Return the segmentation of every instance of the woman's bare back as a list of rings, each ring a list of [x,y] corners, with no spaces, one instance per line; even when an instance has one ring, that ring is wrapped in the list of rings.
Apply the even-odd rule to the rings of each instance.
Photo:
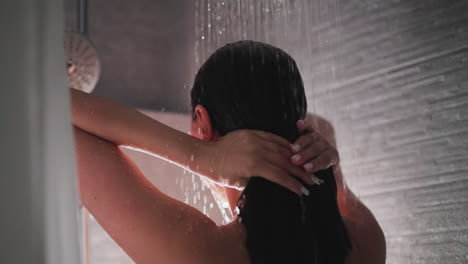
[[[351,220],[344,217],[344,221],[350,235],[353,245],[353,249],[347,259],[345,264],[381,264],[385,263],[385,241],[382,240],[380,235],[381,229],[373,223],[376,219],[370,219],[368,215],[367,219],[361,219],[361,224],[355,220]],[[219,227],[220,236],[222,241],[219,245],[221,246],[216,253],[214,251],[206,256],[206,263],[217,263],[212,262],[220,259],[224,259],[222,263],[231,264],[251,264],[246,245],[246,239],[247,235],[244,226],[236,219],[230,223]],[[361,229],[362,234],[358,234]]]

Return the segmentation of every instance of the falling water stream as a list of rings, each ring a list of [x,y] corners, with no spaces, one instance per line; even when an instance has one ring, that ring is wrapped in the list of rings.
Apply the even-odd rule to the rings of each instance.
[[[309,111],[324,117],[333,124],[341,160],[341,166],[348,186],[372,210],[386,234],[388,263],[468,263],[468,201],[468,61],[468,2],[464,1],[336,0],[197,0],[195,14],[195,58],[198,68],[213,51],[229,42],[247,39],[264,42],[280,47],[296,59],[305,84]]]

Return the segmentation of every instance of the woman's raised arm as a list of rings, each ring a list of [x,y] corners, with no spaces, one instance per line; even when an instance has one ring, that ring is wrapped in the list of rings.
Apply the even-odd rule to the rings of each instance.
[[[167,126],[133,109],[107,99],[85,93],[71,88],[72,104],[72,121],[75,126],[89,133],[111,142],[119,146],[128,146],[160,157],[175,163],[190,170],[195,173],[205,176],[216,182],[231,186],[244,186],[250,176],[263,175],[268,179],[281,185],[300,195],[304,194],[302,184],[290,175],[300,178],[304,181],[313,184],[309,175],[300,167],[293,164],[289,159],[292,153],[286,140],[278,136],[268,133],[243,130],[233,132],[215,142],[203,141]]]
[[[181,165],[189,165],[191,160],[191,155],[188,153],[196,153],[201,152],[199,148],[204,146],[200,140],[156,121],[134,109],[101,97],[91,95],[75,89],[71,89],[72,109],[72,124],[87,132],[109,141],[120,146],[126,146],[144,151],[168,159]]]

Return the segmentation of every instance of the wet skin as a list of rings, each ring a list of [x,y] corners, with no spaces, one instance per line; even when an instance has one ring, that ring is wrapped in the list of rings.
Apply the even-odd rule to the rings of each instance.
[[[198,210],[163,193],[150,183],[137,167],[122,151],[118,146],[123,144],[147,146],[149,151],[154,150],[156,154],[187,165],[190,158],[187,151],[178,151],[191,142],[190,136],[161,126],[140,114],[109,102],[75,92],[72,102],[74,131],[81,201],[108,233],[136,263],[214,263],[250,263],[245,246],[245,230],[236,220],[224,226],[219,226]],[[376,264],[385,263],[385,241],[381,229],[370,211],[342,183],[338,189],[340,211],[350,232],[354,249],[346,263],[369,263]],[[192,134],[204,140],[217,140],[215,131],[206,129],[203,136]],[[334,142],[331,126],[324,123],[318,126],[329,139]],[[229,188],[227,198],[232,205],[237,199],[239,194],[237,190]],[[334,169],[337,183],[343,182],[339,166]],[[168,141],[172,142],[171,152],[164,148]],[[211,127],[207,122],[198,126]]]

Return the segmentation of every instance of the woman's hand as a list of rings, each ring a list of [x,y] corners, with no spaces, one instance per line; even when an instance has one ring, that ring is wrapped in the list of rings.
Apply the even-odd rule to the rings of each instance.
[[[232,132],[216,141],[208,143],[209,148],[205,149],[205,153],[201,153],[202,159],[196,159],[201,163],[195,171],[210,178],[220,184],[238,189],[244,187],[250,177],[257,176],[262,177],[285,187],[299,195],[307,195],[308,191],[298,179],[308,184],[320,184],[321,180],[311,173],[338,164],[339,159],[336,150],[317,132],[311,126],[299,121],[298,125],[299,131],[303,134],[293,145],[283,138],[273,134],[260,131],[248,130],[240,130]]]
[[[201,163],[196,171],[223,185],[239,189],[245,187],[249,178],[255,176],[262,177],[285,187],[299,195],[307,194],[307,191],[298,179],[310,184],[315,184],[309,175],[303,168],[292,163],[289,158],[293,155],[290,143],[283,138],[273,134],[265,132],[252,130],[238,130],[228,134],[217,141],[209,142],[205,152],[200,155],[205,158],[196,160]]]
[[[295,154],[291,157],[291,161],[295,164],[303,167],[307,173],[312,174],[314,172],[329,168],[331,166],[333,170],[339,163],[339,156],[337,150],[327,141],[325,137],[318,132],[311,124],[299,119],[297,125],[299,130],[303,135],[294,142],[291,147],[292,150]],[[321,180],[317,178],[316,180],[320,182]]]

